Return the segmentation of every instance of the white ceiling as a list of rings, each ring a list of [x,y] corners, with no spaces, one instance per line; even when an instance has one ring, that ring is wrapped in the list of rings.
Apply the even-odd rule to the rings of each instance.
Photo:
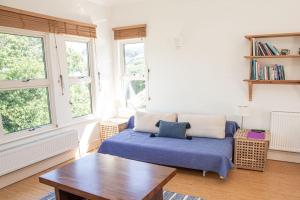
[[[144,1],[146,0],[87,0],[90,2],[101,5],[110,6],[116,6],[121,5],[134,3]]]

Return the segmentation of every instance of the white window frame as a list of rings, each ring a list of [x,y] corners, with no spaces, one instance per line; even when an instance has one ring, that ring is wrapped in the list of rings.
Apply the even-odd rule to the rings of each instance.
[[[25,83],[21,81],[0,81],[0,90],[10,90],[22,88],[29,88],[44,87],[48,87],[49,103],[49,107],[51,120],[51,124],[42,126],[32,131],[27,130],[6,134],[5,133],[2,126],[2,121],[0,121],[0,145],[5,144],[41,134],[80,124],[80,123],[93,122],[97,120],[96,115],[96,89],[97,83],[95,77],[97,78],[95,60],[95,40],[90,38],[49,33],[43,33],[41,32],[0,26],[0,32],[11,34],[39,37],[43,37],[44,47],[44,51],[47,79],[45,80],[31,80]],[[71,107],[69,104],[69,84],[78,82],[75,80],[69,80],[67,68],[65,45],[65,41],[71,41],[88,42],[89,68],[89,78],[82,81],[89,81],[91,85],[91,107],[92,113],[83,117],[72,118]],[[61,74],[63,78],[63,84],[62,86],[59,77]],[[63,88],[64,94],[61,93]]]
[[[43,39],[43,43],[45,60],[45,65],[46,79],[41,79],[31,80],[27,82],[20,80],[4,80],[0,81],[0,90],[13,90],[17,89],[40,88],[48,88],[49,113],[51,120],[50,124],[39,127],[35,127],[35,130],[30,130],[30,128],[16,132],[5,134],[2,125],[2,119],[0,122],[1,123],[0,130],[0,139],[1,143],[5,141],[9,141],[36,134],[45,131],[55,128],[56,120],[56,115],[54,109],[55,105],[54,102],[53,81],[51,64],[50,59],[49,36],[45,33],[33,31],[4,27],[0,27],[0,32],[3,33],[19,35],[23,36],[40,37]]]
[[[134,112],[137,111],[127,107],[126,102],[126,98],[125,89],[126,91],[125,85],[125,81],[132,80],[144,80],[145,82],[145,88],[147,96],[147,100],[149,99],[149,93],[148,86],[149,78],[148,74],[149,70],[147,66],[146,57],[146,42],[144,38],[136,38],[138,39],[133,39],[119,40],[117,45],[118,51],[118,55],[120,74],[120,91],[121,95],[120,96],[121,100],[119,104],[119,114],[120,116],[125,115],[130,115]],[[126,75],[125,56],[124,45],[129,44],[134,44],[137,43],[144,43],[144,52],[145,68],[145,72],[144,76],[131,76],[127,74]],[[147,102],[146,103],[146,108],[147,106]]]
[[[72,123],[76,123],[88,120],[92,120],[95,119],[95,113],[96,109],[95,105],[96,99],[96,93],[95,84],[96,86],[95,77],[95,72],[94,51],[94,44],[95,46],[93,39],[74,36],[63,36],[62,39],[63,45],[61,45],[63,49],[63,51],[61,59],[63,61],[63,65],[62,74],[64,78],[65,82],[65,92],[68,99],[68,103],[70,100],[70,86],[74,84],[90,84],[91,102],[91,113],[87,115],[76,117],[72,117],[72,114],[71,105],[69,104],[70,109],[68,109],[69,111],[68,115],[71,120]],[[68,70],[66,52],[66,43],[67,41],[72,42],[82,42],[87,43],[88,51],[88,64],[89,76],[85,77],[70,77],[68,74]]]

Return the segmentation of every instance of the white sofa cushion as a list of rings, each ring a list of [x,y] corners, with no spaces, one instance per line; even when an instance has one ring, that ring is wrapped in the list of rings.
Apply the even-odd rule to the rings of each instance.
[[[158,133],[159,129],[159,128],[155,126],[158,121],[161,120],[172,122],[176,122],[177,115],[174,113],[157,113],[139,112],[140,111],[136,112],[134,122],[134,131],[138,131],[154,133]]]
[[[178,114],[178,122],[189,122],[191,126],[191,128],[187,130],[187,136],[204,137],[213,138],[224,139],[225,137],[225,133],[226,117],[223,115],[214,115],[194,114]]]

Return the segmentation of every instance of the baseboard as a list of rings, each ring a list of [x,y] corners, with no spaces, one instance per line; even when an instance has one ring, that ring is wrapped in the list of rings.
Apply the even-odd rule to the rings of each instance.
[[[268,159],[273,160],[284,161],[289,162],[300,163],[300,153],[289,152],[273,150],[269,150],[268,153]]]
[[[66,152],[50,158],[36,163],[26,167],[10,173],[2,176],[0,178],[0,189],[24,179],[38,173],[43,171],[60,164],[69,160],[74,159],[77,155],[78,151],[76,150],[72,150]],[[86,153],[94,150],[98,148],[101,142],[100,140],[96,140],[86,146],[81,147],[87,151],[81,152],[81,156],[82,156]]]

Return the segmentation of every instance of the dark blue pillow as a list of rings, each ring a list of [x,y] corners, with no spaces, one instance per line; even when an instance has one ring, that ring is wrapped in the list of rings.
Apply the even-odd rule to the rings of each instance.
[[[155,136],[160,137],[165,137],[182,139],[186,139],[186,130],[188,126],[189,128],[189,123],[187,122],[179,122],[181,123],[175,122],[169,122],[160,120],[158,124],[159,126],[159,133]]]

